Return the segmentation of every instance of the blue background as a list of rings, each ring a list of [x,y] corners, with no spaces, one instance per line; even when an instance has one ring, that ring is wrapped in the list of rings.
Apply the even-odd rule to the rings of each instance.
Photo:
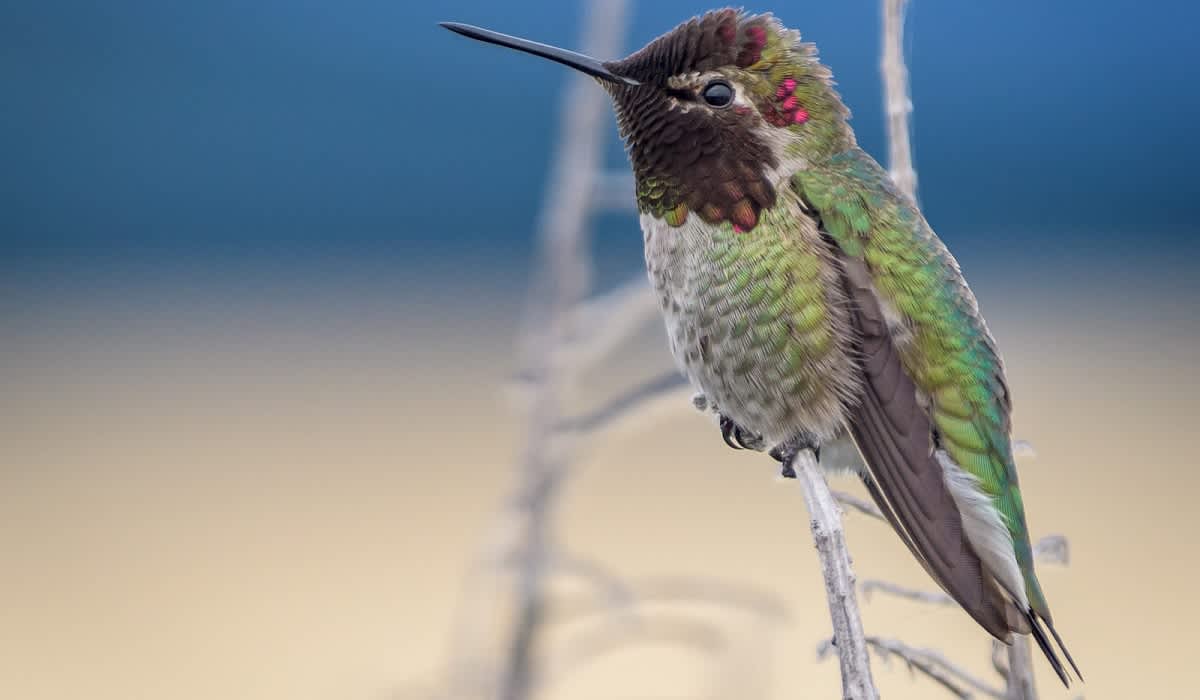
[[[577,3],[259,1],[159,2],[8,2],[0,12],[0,154],[0,265],[7,272],[65,264],[95,271],[115,265],[274,261],[347,257],[448,269],[474,258],[525,264],[556,121],[557,93],[568,76],[562,67],[463,40],[436,27],[438,19],[467,21],[570,47],[578,40]],[[1172,261],[1197,250],[1194,208],[1200,108],[1194,40],[1200,13],[1190,2],[1103,2],[1022,0],[1000,3],[921,0],[911,9],[908,30],[915,110],[914,141],[922,201],[928,217],[969,269],[997,260],[1070,262],[1115,251],[1120,257]],[[818,44],[837,77],[864,148],[883,157],[876,2],[778,3],[769,8]],[[706,7],[675,1],[640,4],[632,20],[630,49]],[[640,254],[640,239],[628,218],[602,222],[600,245],[628,267]],[[614,130],[611,164],[623,164]]]

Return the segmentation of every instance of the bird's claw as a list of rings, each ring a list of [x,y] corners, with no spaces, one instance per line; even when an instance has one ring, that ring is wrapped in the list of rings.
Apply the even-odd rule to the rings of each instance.
[[[815,459],[819,462],[820,456],[820,445],[804,434],[774,447],[769,452],[770,456],[781,463],[781,478],[796,479],[797,475],[792,464],[792,459],[799,451],[807,449],[812,451]]]
[[[744,429],[728,417],[722,414],[719,419],[722,438],[727,445],[733,449],[747,449],[755,451],[762,451],[763,445],[761,436]]]
[[[731,448],[737,450],[744,449],[741,445],[736,442],[733,437],[734,433],[738,428],[736,424],[727,416],[721,415],[719,419],[719,423],[722,437],[725,443]]]

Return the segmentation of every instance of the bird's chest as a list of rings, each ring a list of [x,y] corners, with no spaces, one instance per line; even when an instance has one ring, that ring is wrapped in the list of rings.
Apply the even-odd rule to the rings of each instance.
[[[824,414],[837,409],[827,400],[831,395],[811,373],[828,351],[812,341],[828,329],[804,327],[824,306],[819,273],[809,274],[807,283],[800,267],[817,268],[819,260],[800,261],[805,252],[797,246],[770,242],[780,238],[762,230],[743,235],[696,220],[675,228],[646,215],[642,220],[647,270],[662,310],[672,355],[689,378],[725,414],[769,440],[784,441],[802,424],[824,423]]]

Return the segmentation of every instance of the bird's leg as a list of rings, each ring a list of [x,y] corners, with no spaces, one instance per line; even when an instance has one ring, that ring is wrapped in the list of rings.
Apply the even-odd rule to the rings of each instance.
[[[747,449],[755,451],[763,451],[766,446],[761,436],[743,428],[726,415],[719,413],[719,421],[722,437],[726,444],[733,449]]]
[[[812,450],[815,460],[820,461],[820,446],[815,436],[806,432],[802,432],[773,448],[769,452],[770,456],[781,463],[781,477],[786,478],[796,478],[796,474],[791,465],[792,458],[802,450]]]
[[[730,418],[721,412],[717,404],[702,393],[697,393],[692,396],[692,404],[699,412],[716,414],[719,418],[719,422],[722,438],[729,447],[740,450],[745,449],[756,451],[764,451],[766,446],[761,436],[740,426]]]

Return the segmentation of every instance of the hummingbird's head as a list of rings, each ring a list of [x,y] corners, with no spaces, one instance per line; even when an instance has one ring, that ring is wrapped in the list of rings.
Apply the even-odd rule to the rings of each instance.
[[[761,211],[774,205],[777,185],[794,172],[852,145],[854,136],[846,123],[849,116],[833,88],[830,70],[818,62],[815,46],[800,41],[799,33],[785,28],[770,15],[752,15],[726,8],[689,20],[624,59],[604,62],[567,51],[463,25],[442,25],[464,35],[539,55],[579,69],[599,80],[611,95],[635,175],[640,210],[678,227],[693,213],[710,223],[728,222],[746,231],[756,226]]]

